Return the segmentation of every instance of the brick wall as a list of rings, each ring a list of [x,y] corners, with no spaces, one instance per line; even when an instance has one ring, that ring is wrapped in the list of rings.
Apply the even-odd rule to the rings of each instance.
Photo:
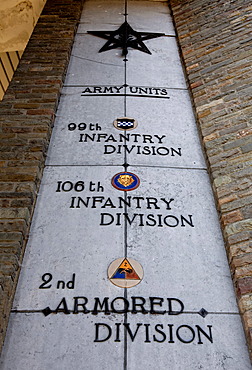
[[[172,0],[170,1],[182,55],[191,91],[200,133],[207,159],[221,224],[228,258],[249,347],[251,354],[252,346],[252,208],[252,175],[251,171],[252,151],[252,128],[251,124],[252,110],[251,98],[252,94],[252,50],[251,36],[252,32],[251,15],[252,8],[250,0]]]
[[[27,239],[28,232],[45,161],[45,156],[49,141],[60,91],[68,62],[76,28],[82,10],[82,0],[48,0],[9,88],[0,106],[0,218],[0,348],[3,342],[10,310],[16,286],[19,270]]]

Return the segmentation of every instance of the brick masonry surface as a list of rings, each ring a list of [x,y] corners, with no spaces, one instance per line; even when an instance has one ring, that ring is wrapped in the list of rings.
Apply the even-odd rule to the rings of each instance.
[[[0,345],[2,345],[4,338],[9,315],[24,251],[44,165],[45,157],[51,134],[60,91],[66,71],[74,38],[82,8],[82,0],[48,0],[37,24],[17,70],[6,94],[0,105],[0,202],[1,209],[0,214]]]
[[[252,129],[251,125],[252,109],[251,99],[252,93],[252,25],[251,20],[252,8],[250,0],[191,0],[187,1],[170,0],[180,48],[191,92],[200,134],[205,152],[223,233],[229,263],[249,348],[251,355],[252,345],[252,208],[252,178],[251,173],[252,151]]]
[[[252,350],[252,258],[251,237],[251,159],[251,127],[249,121],[251,114],[251,85],[252,81],[251,68],[251,18],[249,20],[250,0],[219,1],[191,0],[187,1],[171,0],[170,2],[189,85],[192,93],[192,99],[212,182],[221,223],[228,257],[249,347]],[[1,168],[0,189],[1,215],[0,226],[0,283],[1,301],[0,306],[1,344],[3,340],[27,237],[41,177],[59,95],[67,65],[77,23],[81,12],[82,2],[77,0],[48,0],[12,82],[4,99],[0,104],[1,144],[0,164]]]

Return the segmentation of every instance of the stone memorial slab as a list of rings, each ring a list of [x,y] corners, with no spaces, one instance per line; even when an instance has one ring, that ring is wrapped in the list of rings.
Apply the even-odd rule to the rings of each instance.
[[[127,157],[127,162],[132,165],[139,165],[175,167],[200,168],[205,168],[206,166],[203,158],[194,117],[188,93],[183,91],[165,89],[169,100],[161,97],[152,99],[135,97],[127,97],[126,107],[127,116],[136,118],[138,122],[137,128],[131,132],[142,136],[135,137],[140,141],[136,143],[127,143],[126,153]],[[107,152],[112,151],[112,147],[107,147]]]
[[[154,368],[160,369],[164,368],[178,370],[191,369],[210,369],[247,370],[251,368],[250,362],[247,356],[244,335],[241,329],[239,315],[208,314],[204,319],[198,315],[188,313],[177,315],[143,315],[140,319],[139,314],[131,315],[131,319],[130,325],[132,332],[136,334],[134,342],[129,338],[127,342],[127,368],[132,370],[138,368],[135,363],[136,359],[141,369],[146,369],[150,370]],[[240,350],[243,344],[244,351]]]
[[[82,295],[87,291],[91,297],[113,294],[113,290],[106,278],[107,266],[117,257],[123,256],[126,242],[129,257],[133,258],[144,266],[144,278],[140,286],[134,288],[138,295],[151,295],[160,296],[168,290],[170,295],[182,297],[189,311],[199,310],[203,304],[209,312],[237,312],[233,290],[224,251],[222,247],[222,239],[206,173],[201,171],[149,168],[132,168],[132,172],[136,173],[140,180],[140,186],[126,195],[112,186],[111,181],[114,174],[121,171],[121,167],[88,167],[80,172],[79,167],[70,166],[64,172],[64,179],[60,167],[46,169],[38,201],[37,212],[39,219],[35,216],[21,276],[14,306],[17,309],[40,309],[46,307],[47,298],[55,306],[62,294],[62,289],[46,289],[55,280],[55,285],[62,279],[72,281],[75,273],[75,289],[64,289],[64,294],[72,298],[73,294]],[[46,280],[45,289],[38,289]]]
[[[14,305],[15,309],[43,309],[48,305],[57,306],[62,296],[72,299],[73,295],[103,296],[105,292],[110,296],[118,293],[118,288],[113,290],[112,285],[107,278],[107,266],[111,261],[124,255],[125,239],[122,227],[113,226],[108,228],[102,225],[102,210],[108,208],[116,218],[117,206],[124,208],[123,195],[111,186],[111,179],[115,173],[121,171],[122,167],[115,167],[107,168],[99,166],[80,167],[68,166],[62,171],[62,167],[51,167],[45,170],[37,202],[37,211],[34,217],[29,240],[19,282],[19,286]],[[72,280],[75,273],[74,284],[70,283],[70,290],[66,287],[67,282]],[[58,282],[63,280],[65,284],[60,283],[57,289]],[[112,199],[116,205],[112,207]]]
[[[102,85],[123,85],[125,82],[125,68],[121,50],[118,48],[100,53],[99,52],[106,42],[103,38],[89,34],[78,34],[76,37],[69,66],[66,77],[65,86],[74,85],[100,85],[102,81]],[[146,45],[152,54],[152,58],[147,54],[135,49],[129,49],[128,61],[126,66],[127,84],[134,85],[157,86],[164,86],[168,88],[176,88],[185,89],[186,87],[183,71],[181,64],[175,38],[173,37],[164,36],[145,41]],[[107,67],[101,69],[101,64]]]
[[[82,16],[80,22],[77,33],[85,33],[91,30],[102,30],[106,31],[111,29],[111,27],[117,28],[124,22],[125,5],[124,1],[112,0],[106,0],[106,7],[103,0],[85,0],[83,10]]]
[[[162,32],[168,35],[175,36],[175,32],[169,10],[166,3],[162,1],[158,2],[146,1],[127,1],[128,21],[131,26],[141,32]],[[104,31],[112,29],[111,27],[117,28],[124,22],[125,2],[121,1],[106,0],[106,6],[105,8],[103,0],[91,1],[93,0],[86,0],[84,4],[83,15],[81,18],[77,33],[85,33],[91,30],[104,30]],[[158,13],[158,17],[153,18],[153,13]]]
[[[229,270],[227,262],[220,229],[207,173],[199,170],[148,168],[130,166],[130,170],[139,176],[141,183],[138,189],[129,195],[129,205],[123,214],[119,215],[121,220],[127,223],[127,246],[128,256],[138,261],[144,266],[145,277],[140,285],[134,288],[134,295],[150,296],[155,291],[154,295],[160,297],[165,290],[171,297],[180,297],[186,305],[188,311],[198,311],[203,306],[208,312],[238,312],[236,304]],[[106,217],[104,214],[104,223],[113,220],[108,211]],[[116,223],[111,221],[111,225]],[[119,216],[117,215],[117,224]]]
[[[225,252],[222,247],[222,238],[206,173],[201,171],[148,168],[141,168],[129,167],[140,179],[140,186],[126,196],[126,208],[123,212],[119,210],[113,215],[109,209],[103,209],[102,216],[102,225],[108,228],[116,224],[118,228],[126,226],[127,236],[128,256],[133,258],[146,267],[143,281],[135,290],[149,294],[155,290],[158,296],[167,289],[167,283],[172,296],[181,293],[190,310],[198,309],[203,302],[209,305],[208,310],[237,312],[228,266],[225,257]]]
[[[72,85],[76,86],[91,85],[115,85],[124,85],[124,64],[120,49],[115,49],[109,52],[99,53],[100,48],[105,44],[106,40],[89,34],[81,35],[76,34],[75,40],[68,69],[66,76],[65,83],[66,86]]]
[[[109,91],[100,86],[94,87],[89,86],[81,88],[64,88],[62,94],[55,122],[55,126],[47,160],[47,165],[97,165],[103,164],[122,165],[126,157],[127,163],[134,165],[155,165],[171,167],[206,168],[199,143],[198,135],[188,93],[184,91],[180,91],[169,89],[163,89],[164,95],[153,95],[163,93],[161,89],[147,89],[153,93],[147,97],[141,95],[141,91],[146,92],[147,88],[133,87],[131,96],[127,96],[126,103],[122,95],[123,87],[111,87],[112,91],[118,91],[118,96],[112,96]],[[126,107],[126,116],[136,118],[138,124],[136,128],[126,132],[116,129],[112,123],[118,117],[124,117],[124,107]]]
[[[163,86],[169,88],[186,89],[186,84],[175,38],[173,37],[164,36],[158,38],[146,41],[145,43],[152,54],[151,57],[149,54],[143,53],[137,50],[129,50],[127,66],[127,83],[130,85],[141,85],[143,84],[147,86]]]
[[[172,20],[169,9],[164,1],[136,1],[132,0],[127,2],[128,16],[128,21],[131,26],[141,32],[161,32],[167,35],[175,36],[175,32]],[[152,17],[155,12],[156,17]]]
[[[118,112],[119,116],[124,116],[124,98],[121,96],[80,96],[85,88],[64,88],[61,98],[55,121],[55,126],[47,158],[47,165],[122,165],[124,162],[124,152],[104,155],[107,145],[117,140],[120,146],[120,141],[119,131],[114,128],[113,122],[116,117],[114,111]],[[123,138],[121,144],[125,144]]]
[[[61,313],[44,317],[37,313],[13,314],[4,353],[1,362],[1,369],[8,370],[15,368],[22,370],[29,368],[37,368],[39,362],[39,370],[47,370],[50,366],[57,370],[71,366],[80,369],[87,364],[89,369],[95,370],[101,366],[114,370],[119,369],[124,369],[126,363],[128,369],[152,369],[156,367],[160,368],[165,365],[179,370],[183,370],[185,365],[190,369],[206,368],[215,369],[247,370],[251,367],[246,351],[242,352],[240,348],[241,344],[246,348],[243,333],[239,321],[239,315],[209,314],[204,318],[196,314],[184,313],[178,315],[158,314],[153,315],[145,314],[132,314],[126,323],[123,314],[111,315],[100,314],[96,315],[85,314],[81,316],[81,326],[79,320],[79,315]],[[184,360],[178,363],[178,358]],[[125,344],[124,338],[126,338],[127,346]],[[19,344],[22,337],[22,345]]]
[[[52,315],[45,317],[39,313],[27,313],[19,314],[13,313],[11,319],[11,323],[8,329],[8,335],[5,347],[5,351],[0,362],[2,370],[19,369],[19,370],[32,369],[47,370],[51,368],[55,370],[60,370],[69,368],[80,369],[86,368],[92,370],[96,370],[103,366],[108,366],[112,369],[119,369],[123,370],[123,365],[124,345],[122,341],[117,343],[113,346],[108,342],[103,342],[103,348],[101,352],[100,342],[94,342],[95,338],[95,324],[105,319],[104,315],[82,314],[82,323],[79,322],[80,315],[74,314],[67,315],[63,314]],[[111,315],[105,320],[110,323],[123,323],[123,315]],[[104,335],[101,329],[99,335]]]

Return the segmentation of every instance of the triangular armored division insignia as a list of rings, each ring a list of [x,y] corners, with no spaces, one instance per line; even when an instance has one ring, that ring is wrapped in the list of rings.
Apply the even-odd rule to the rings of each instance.
[[[111,277],[111,279],[129,279],[140,280],[140,278],[132,266],[127,259],[126,257],[119,266],[115,272]]]

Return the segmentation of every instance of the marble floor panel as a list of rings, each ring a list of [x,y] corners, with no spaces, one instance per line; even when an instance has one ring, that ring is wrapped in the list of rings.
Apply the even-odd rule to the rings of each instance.
[[[67,86],[72,85],[70,86],[97,85],[120,85],[124,84],[124,64],[122,54],[120,49],[114,49],[108,52],[99,53],[100,48],[105,44],[106,40],[90,34],[82,34],[84,35],[76,34],[75,40],[72,51],[71,57],[64,84]]]
[[[111,284],[107,277],[107,268],[114,259],[124,256],[125,244],[125,231],[123,225],[119,227],[114,225],[107,226],[107,216],[103,215],[109,209],[110,216],[115,218],[119,206],[124,207],[124,203],[120,198],[123,194],[111,186],[111,179],[115,173],[120,172],[121,168],[115,167],[108,168],[104,167],[63,167],[59,166],[45,169],[27,246],[14,304],[14,309],[44,309],[47,305],[55,307],[63,295],[72,299],[74,295],[107,296],[116,296],[121,289]],[[60,283],[58,288],[58,281],[68,282],[73,280],[73,274],[75,274],[74,289],[71,282],[69,289]]]
[[[212,315],[210,314],[203,318],[198,315],[186,314],[181,314],[176,316],[168,315],[142,315],[136,314],[129,317],[131,331],[136,334],[134,342],[128,336],[127,347],[128,352],[127,365],[128,370],[135,370],[139,369],[144,370],[160,369],[185,370],[211,369],[220,370],[226,369],[231,370],[249,370],[251,366],[248,356],[244,335],[240,320],[239,315]]]
[[[103,0],[85,0],[84,4],[83,11],[77,33],[85,33],[88,31],[110,31],[119,28],[124,21],[125,6],[124,1],[118,0],[106,0],[106,7]]]
[[[25,370],[29,369],[38,370],[46,370],[50,369],[57,370],[70,369],[81,370],[85,369],[92,370],[96,370],[100,368],[108,368],[112,370],[123,370],[124,356],[124,341],[116,342],[112,347],[109,341],[101,342],[94,342],[96,335],[96,324],[104,321],[108,324],[119,323],[123,323],[123,315],[111,315],[104,317],[104,315],[78,314],[72,314],[66,315],[62,313],[45,317],[40,313],[12,313],[11,317],[4,349],[4,353],[1,360],[1,370],[14,370],[12,369]],[[98,341],[102,335],[107,336],[106,326],[99,326],[99,333]]]
[[[132,289],[132,294],[153,295],[159,296],[165,293],[171,296],[180,297],[184,300],[189,311],[198,311],[203,305],[208,311],[237,312],[237,310],[230,273],[227,262],[217,215],[206,171],[185,169],[141,168],[130,167],[129,170],[140,178],[140,186],[135,190],[127,193],[128,205],[125,213],[120,216],[127,226],[127,256],[136,260],[144,267],[144,277],[141,283]]]
[[[161,37],[152,39],[145,41],[145,44],[152,54],[150,55],[134,49],[133,50],[129,49],[129,53],[127,57],[127,84],[132,85],[141,85],[157,87],[164,86],[168,88],[182,89],[186,89],[186,83],[178,51],[177,42],[175,37],[163,36]]]
[[[47,156],[47,165],[121,165],[125,162],[123,146],[118,154],[118,149],[112,153],[109,144],[117,145],[124,145],[124,138],[120,139],[119,133],[123,134],[123,131],[118,131],[113,125],[113,121],[118,117],[124,117],[124,98],[121,96],[81,96],[82,91],[86,88],[64,88],[56,116],[52,137]]]
[[[170,35],[175,36],[175,31],[173,25],[172,19],[169,8],[167,3],[163,1],[133,1],[128,1],[128,21],[131,26],[135,29],[140,32],[152,32],[165,33],[166,35]]]
[[[129,132],[132,136],[131,141],[126,143],[127,145],[126,154],[128,163],[132,165],[162,166],[173,167],[206,168],[202,153],[201,145],[199,141],[198,133],[189,97],[187,91],[169,90],[165,89],[167,95],[155,98],[139,97],[127,97],[126,106],[127,116],[134,118],[139,122],[137,128]],[[134,134],[139,135],[134,137]]]

